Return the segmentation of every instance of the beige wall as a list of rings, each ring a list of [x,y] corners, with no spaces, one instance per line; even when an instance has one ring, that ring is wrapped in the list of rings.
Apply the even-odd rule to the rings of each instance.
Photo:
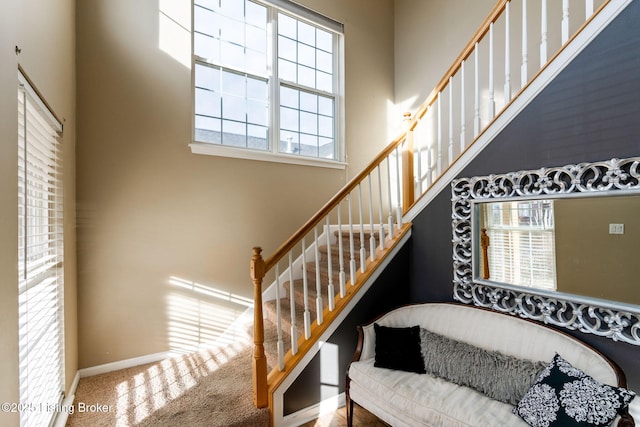
[[[640,275],[640,266],[637,255],[637,245],[640,240],[640,223],[637,216],[640,211],[640,197],[636,196],[619,197],[596,197],[556,200],[554,204],[556,251],[556,272],[559,291],[634,304],[640,304],[640,295],[635,285]],[[624,234],[618,235],[609,234],[609,224],[624,224]]]
[[[16,30],[16,15],[20,9],[17,1],[0,3],[0,131],[1,138],[0,149],[0,168],[3,177],[0,181],[0,323],[0,379],[0,402],[19,402],[18,373],[18,354],[17,245],[17,170],[16,166],[17,152],[17,63],[13,50],[18,41]],[[0,413],[0,425],[18,425],[18,414]]]
[[[66,387],[67,391],[77,371],[77,358],[75,208],[75,62],[74,0],[64,0],[53,2],[38,0],[5,0],[0,3],[0,140],[0,169],[3,177],[0,183],[0,294],[0,394],[1,402],[17,402],[19,398],[18,384],[17,315],[17,146],[17,70],[19,63],[57,115],[64,120],[65,208],[65,330]],[[0,412],[0,424],[4,426],[18,425],[18,415]],[[16,45],[23,50],[18,57],[13,53]]]
[[[405,111],[413,112],[427,97],[454,61],[496,4],[496,0],[428,0],[395,0],[395,101],[400,114]]]
[[[245,298],[253,296],[248,267],[252,245],[262,245],[266,256],[273,251],[388,142],[386,128],[388,105],[393,96],[393,8],[391,0],[302,1],[312,7],[345,24],[347,149],[350,166],[347,171],[190,154],[189,145],[191,134],[191,70],[159,48],[159,7],[168,2],[116,0],[90,0],[77,3],[78,148],[79,322],[80,368],[164,351],[198,342],[202,334],[214,334],[245,307],[176,287],[174,278]],[[175,12],[189,8],[189,0],[182,0]]]

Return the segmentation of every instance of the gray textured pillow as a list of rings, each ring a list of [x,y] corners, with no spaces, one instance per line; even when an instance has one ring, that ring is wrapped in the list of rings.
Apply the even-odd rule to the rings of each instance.
[[[535,381],[541,371],[546,367],[547,363],[543,362],[534,362],[506,355],[496,351],[485,350],[463,342],[457,341],[421,328],[420,332],[421,344],[421,349],[425,367],[427,373],[454,383],[472,388],[493,399],[515,406]]]

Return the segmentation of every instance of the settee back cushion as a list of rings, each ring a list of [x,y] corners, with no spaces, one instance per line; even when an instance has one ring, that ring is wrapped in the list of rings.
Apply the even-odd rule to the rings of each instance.
[[[602,383],[616,385],[617,379],[615,371],[603,357],[581,342],[569,336],[539,324],[508,315],[464,305],[443,303],[428,303],[406,306],[392,311],[375,321],[380,325],[390,327],[404,327],[417,325],[435,333],[485,349],[528,360],[550,362],[557,353]],[[375,333],[373,323],[363,328],[364,338],[361,360],[375,358]]]

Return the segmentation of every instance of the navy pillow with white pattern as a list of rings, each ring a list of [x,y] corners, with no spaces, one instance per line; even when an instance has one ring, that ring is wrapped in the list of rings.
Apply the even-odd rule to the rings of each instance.
[[[513,412],[533,427],[584,426],[608,426],[623,409],[627,407],[630,402],[635,396],[634,392],[600,383],[556,354],[551,362],[545,369],[513,410]]]

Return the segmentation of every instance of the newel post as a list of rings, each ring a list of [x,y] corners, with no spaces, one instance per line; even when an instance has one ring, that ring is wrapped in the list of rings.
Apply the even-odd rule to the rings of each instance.
[[[490,239],[487,233],[486,228],[481,228],[481,249],[483,262],[482,275],[482,279],[489,279],[490,275],[488,255],[488,249],[490,245]]]
[[[403,212],[407,212],[415,200],[414,195],[414,140],[413,142],[414,133],[411,127],[411,113],[407,112],[404,115],[404,120],[406,127],[406,134],[405,147],[402,153],[402,179],[403,195],[402,199],[403,208]]]
[[[252,369],[252,376],[254,400],[254,405],[258,408],[263,408],[268,405],[267,386],[267,362],[264,347],[264,330],[262,305],[262,282],[266,272],[265,263],[261,255],[262,248],[258,247],[253,247],[253,255],[250,264],[250,273],[254,286],[254,345]]]

